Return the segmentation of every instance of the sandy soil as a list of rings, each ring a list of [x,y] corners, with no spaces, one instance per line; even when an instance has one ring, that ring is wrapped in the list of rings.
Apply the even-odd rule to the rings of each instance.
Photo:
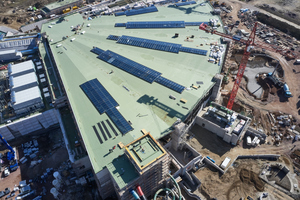
[[[45,5],[57,1],[55,0],[17,0],[13,1],[7,0],[5,0],[0,2],[0,26],[3,25],[19,30],[20,26],[25,25],[25,23],[29,21],[31,17],[37,18],[35,16],[40,14],[40,11],[38,10],[35,12],[31,11],[27,11],[28,7],[31,6],[35,6],[37,9],[41,9]]]
[[[275,112],[281,111],[281,112],[290,114],[294,116],[300,122],[300,112],[298,104],[299,104],[300,88],[299,90],[300,78],[300,73],[293,73],[293,68],[296,72],[300,71],[300,65],[294,65],[292,61],[288,61],[279,54],[270,52],[273,57],[279,60],[285,74],[284,80],[288,84],[293,97],[288,99],[284,97],[283,93],[279,93],[279,98],[273,98],[273,102],[261,102],[260,100],[256,100],[251,96],[250,96],[246,90],[240,89],[236,97],[236,101],[250,106],[259,109],[266,111]],[[226,85],[224,89],[230,91],[233,86],[233,80],[229,79],[230,83]]]
[[[189,144],[203,156],[208,156],[215,160],[217,165],[220,165],[223,160],[227,157],[231,158],[231,162],[229,166],[233,164],[233,160],[239,155],[265,154],[267,152],[282,155],[278,161],[284,163],[293,172],[293,164],[288,156],[295,144],[296,145],[295,149],[300,148],[300,142],[293,143],[290,141],[283,141],[281,146],[277,147],[272,145],[261,145],[255,148],[250,148],[244,143],[242,143],[238,146],[234,147],[224,142],[221,138],[197,125],[195,125],[191,131],[194,137],[190,140]],[[260,172],[262,165],[267,161],[257,160],[238,160],[237,162],[239,166],[235,168],[231,166],[226,173],[222,176],[213,169],[205,168],[198,171],[194,174],[202,181],[204,189],[202,187],[201,193],[207,197],[211,198],[216,197],[222,200],[237,200],[248,195],[254,197],[258,197],[258,192],[253,184],[242,182],[240,178],[240,173],[241,169],[247,169],[257,174]],[[291,199],[290,197],[270,186],[265,186],[264,191],[273,195],[271,199]]]
[[[300,148],[300,142],[296,142],[294,143],[290,140],[283,140],[281,145],[279,147],[272,145],[262,144],[255,148],[251,148],[246,145],[244,140],[239,145],[234,147],[229,144],[225,142],[219,137],[215,134],[195,124],[190,133],[194,137],[190,140],[189,144],[203,156],[208,156],[215,160],[216,164],[220,165],[223,160],[227,157],[231,157],[231,160],[235,159],[239,155],[247,155],[264,154],[267,152],[277,154],[284,155],[284,158],[282,158],[282,162],[285,162],[292,171],[292,166],[290,160],[286,157],[291,151],[292,148],[296,149]],[[296,147],[293,146],[296,145]]]
[[[284,113],[288,113],[293,115],[300,122],[300,112],[298,104],[300,105],[300,101],[298,98],[300,95],[300,89],[298,89],[300,82],[300,69],[300,65],[294,65],[294,60],[288,61],[283,57],[280,54],[272,52],[267,52],[274,58],[279,60],[282,67],[285,73],[285,80],[289,87],[294,97],[288,99],[284,98],[282,94],[280,97],[271,96],[271,102],[261,102],[260,100],[256,100],[251,96],[248,93],[245,87],[242,86],[245,90],[239,89],[238,93],[236,97],[236,102],[248,105],[255,108],[265,111],[269,111],[273,112],[280,111]],[[226,3],[232,5],[234,9],[229,15],[233,17],[233,21],[240,20],[237,16],[237,12],[243,7],[247,6],[247,7],[251,9],[257,10],[259,9],[253,6],[259,1],[252,1],[248,4],[246,4],[237,0],[225,0]],[[229,78],[229,83],[225,86],[224,90],[231,91],[231,90],[235,81]],[[241,23],[240,22],[239,29],[244,29],[247,31],[252,32],[248,28]],[[269,1],[276,1],[274,0],[266,0]],[[242,83],[246,84],[245,83],[244,79]],[[300,6],[300,0],[299,3]]]
[[[242,197],[246,198],[248,195],[255,199],[258,198],[260,193],[255,186],[256,185],[252,182],[245,181],[245,179],[241,179],[241,171],[245,169],[257,176],[264,162],[253,160],[237,160],[236,163],[237,167],[231,167],[224,175],[220,177],[218,172],[214,172],[207,168],[204,168],[195,172],[196,176],[201,179],[202,185],[200,189],[201,193],[205,195],[207,199],[217,197],[218,200],[238,200]],[[280,191],[275,189],[271,186],[268,185],[261,182],[259,178],[255,180],[262,183],[264,188],[264,192],[268,192],[270,197],[265,200],[292,200],[292,198],[286,195]]]

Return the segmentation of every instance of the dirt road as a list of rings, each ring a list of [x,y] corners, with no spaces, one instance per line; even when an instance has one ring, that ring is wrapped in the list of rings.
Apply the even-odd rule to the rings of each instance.
[[[299,25],[287,20],[280,17],[264,10],[257,7],[256,8],[257,5],[268,4],[268,5],[276,7],[279,10],[285,11],[287,10],[291,12],[299,13],[300,3],[300,1],[284,1],[288,3],[285,4],[285,6],[280,5],[280,2],[275,0],[264,0],[263,2],[260,0],[255,0],[247,2],[243,2],[239,0],[225,0],[221,1],[224,2],[233,6],[234,10],[231,14],[236,16],[235,12],[239,10],[241,9],[239,8],[248,8],[252,10],[256,10],[267,15],[271,16],[276,19],[295,27],[300,30],[300,26]]]
[[[240,89],[236,97],[236,101],[240,101],[243,104],[249,105],[252,107],[263,110],[272,112],[276,112],[281,111],[279,112],[287,113],[293,115],[300,122],[300,115],[299,105],[300,99],[298,98],[300,95],[299,84],[300,86],[300,73],[293,72],[293,70],[300,72],[300,66],[293,65],[293,61],[288,61],[280,55],[276,53],[269,52],[272,57],[279,60],[285,74],[284,79],[287,84],[288,84],[293,97],[288,99],[283,97],[283,94],[280,94],[281,97],[272,102],[266,103],[259,100],[255,100],[252,96],[249,95],[247,91]],[[225,89],[230,91],[233,83],[226,85]]]
[[[252,171],[256,174],[259,174],[262,167],[266,162],[262,160],[242,159],[244,160],[237,160],[235,165],[229,168],[227,172],[221,177],[215,169],[206,168],[196,171],[195,175],[201,180],[202,184],[201,193],[208,199],[216,197],[222,200],[238,200],[242,197],[251,196],[255,199],[258,195],[257,188],[252,184],[244,182],[240,179],[240,173],[243,168]],[[203,156],[208,156],[215,160],[216,164],[220,165],[223,160],[227,157],[231,158],[230,167],[234,159],[239,155],[245,155],[266,154],[266,153],[283,155],[279,158],[278,162],[284,163],[292,172],[293,168],[292,162],[288,156],[295,144],[296,145],[295,149],[300,148],[300,142],[293,143],[290,141],[283,141],[282,145],[278,147],[271,145],[261,145],[255,148],[250,148],[243,143],[238,146],[234,147],[226,143],[216,135],[197,125],[195,125],[191,130],[193,137],[189,143],[193,148]],[[292,200],[290,197],[278,190],[274,190],[272,186],[265,185],[264,192],[269,192],[270,196],[270,199],[287,200]]]

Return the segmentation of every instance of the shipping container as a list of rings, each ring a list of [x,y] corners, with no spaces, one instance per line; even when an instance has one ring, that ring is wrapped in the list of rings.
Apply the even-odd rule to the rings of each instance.
[[[231,159],[228,157],[226,157],[224,161],[222,163],[220,167],[223,169],[225,169],[229,163]]]
[[[251,137],[249,135],[247,138],[247,145],[251,145]]]

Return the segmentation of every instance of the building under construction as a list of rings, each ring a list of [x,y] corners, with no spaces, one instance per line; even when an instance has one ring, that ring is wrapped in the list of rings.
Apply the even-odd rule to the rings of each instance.
[[[172,133],[176,124],[183,121],[187,126],[192,123],[205,101],[216,98],[218,93],[222,77],[217,75],[221,69],[223,58],[222,53],[216,62],[208,62],[210,53],[210,44],[220,44],[220,36],[212,35],[198,29],[200,24],[209,22],[211,18],[220,21],[219,17],[211,14],[212,7],[208,4],[194,4],[163,7],[153,6],[136,10],[132,10],[113,16],[100,16],[88,21],[83,19],[81,15],[76,14],[65,17],[58,22],[52,21],[42,26],[43,41],[40,46],[40,53],[42,58],[49,57],[49,60],[45,59],[46,72],[51,85],[61,85],[51,89],[52,94],[61,90],[65,98],[61,98],[57,95],[51,94],[55,106],[68,104],[81,137],[81,143],[87,151],[93,169],[100,194],[103,199],[113,196],[126,200],[135,199],[129,192],[138,185],[142,187],[145,196],[151,196],[161,186],[168,173],[171,160],[169,155],[159,143],[159,139]],[[223,32],[221,24],[216,23],[216,28]],[[58,82],[53,77],[53,72],[57,74]]]

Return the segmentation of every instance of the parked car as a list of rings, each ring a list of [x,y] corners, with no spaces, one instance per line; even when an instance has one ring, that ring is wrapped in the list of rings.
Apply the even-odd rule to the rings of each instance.
[[[11,192],[10,189],[11,188],[5,188],[5,195],[9,194]]]
[[[3,191],[0,191],[0,198],[6,195],[5,194]]]
[[[10,175],[10,172],[8,167],[7,166],[4,170],[4,176],[6,177]]]
[[[14,196],[15,196],[15,192],[14,191],[4,199],[8,199]]]

